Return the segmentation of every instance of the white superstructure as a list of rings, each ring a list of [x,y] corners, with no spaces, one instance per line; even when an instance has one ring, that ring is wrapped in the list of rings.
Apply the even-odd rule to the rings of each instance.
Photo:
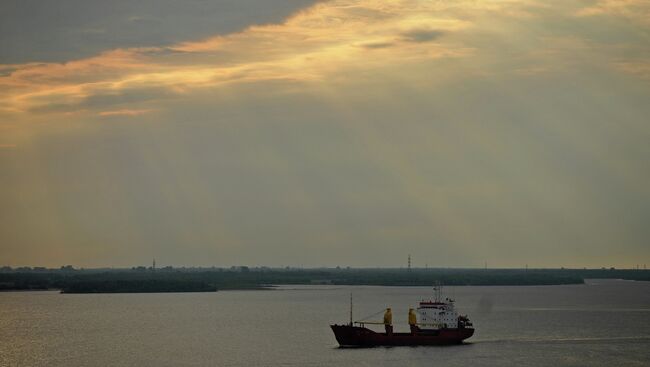
[[[422,300],[417,308],[418,322],[418,326],[422,329],[431,329],[458,328],[458,320],[459,316],[454,307],[454,300],[447,298],[443,301],[441,301],[441,290],[439,286],[436,287],[434,287],[435,296],[435,300]]]

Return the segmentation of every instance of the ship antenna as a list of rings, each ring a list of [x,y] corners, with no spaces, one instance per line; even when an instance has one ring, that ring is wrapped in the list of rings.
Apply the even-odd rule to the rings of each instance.
[[[442,293],[442,286],[440,281],[436,281],[436,282],[433,288],[434,292],[435,302],[440,302]]]
[[[350,294],[350,326],[354,325],[353,324],[353,304],[352,291]]]

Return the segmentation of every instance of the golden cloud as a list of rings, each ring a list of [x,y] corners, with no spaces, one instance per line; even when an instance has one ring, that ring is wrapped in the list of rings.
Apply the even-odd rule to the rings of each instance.
[[[594,5],[582,8],[577,11],[576,15],[581,17],[596,16],[618,16],[642,23],[650,24],[650,3],[646,0],[599,0]]]
[[[500,0],[480,2],[467,0],[450,1],[396,0],[390,1],[368,0],[334,0],[319,3],[290,17],[282,24],[252,26],[238,33],[160,47],[131,48],[108,51],[93,57],[61,63],[36,63],[0,66],[0,113],[19,115],[41,112],[87,111],[94,115],[109,111],[127,111],[144,110],[139,104],[147,96],[151,99],[182,94],[203,88],[211,88],[238,83],[281,80],[297,83],[351,83],[369,70],[388,69],[407,73],[410,65],[447,58],[462,58],[475,53],[477,46],[493,56],[503,58],[504,54],[495,48],[483,34],[490,32],[498,37],[522,38],[521,44],[511,45],[509,39],[500,40],[502,46],[524,51],[534,37],[521,37],[519,21],[535,16],[535,9],[546,9],[550,5],[534,0]],[[638,8],[647,9],[640,0],[603,0],[593,7],[580,10],[583,16],[605,12],[627,14]],[[537,74],[545,70],[554,70],[548,64],[556,61],[532,62],[520,57],[524,64],[510,67],[512,73]],[[490,74],[483,63],[464,72]],[[482,60],[473,57],[475,65]]]
[[[645,61],[634,61],[620,62],[614,63],[614,67],[626,73],[633,75],[646,80],[650,80],[650,59]]]
[[[21,65],[1,66],[7,75],[0,79],[0,109],[6,112],[20,113],[51,109],[75,109],[93,96],[121,93],[130,90],[161,88],[176,92],[183,92],[193,88],[211,87],[230,83],[280,79],[306,82],[322,80],[329,75],[349,67],[386,65],[424,59],[462,55],[464,51],[458,47],[437,45],[433,42],[413,42],[403,36],[410,34],[433,41],[443,34],[468,27],[471,23],[439,12],[440,4],[422,1],[362,1],[338,0],[318,4],[289,18],[284,24],[255,26],[236,34],[162,47],[120,49],[106,52],[94,57],[62,63],[36,63]],[[373,59],[368,53],[371,48],[358,46],[382,44],[392,49]]]
[[[100,116],[106,117],[115,116],[138,116],[150,113],[154,110],[151,109],[122,109],[118,110],[102,111],[97,114]]]

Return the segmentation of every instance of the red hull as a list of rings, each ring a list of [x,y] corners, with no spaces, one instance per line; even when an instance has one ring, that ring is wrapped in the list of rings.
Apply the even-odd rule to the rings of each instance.
[[[340,346],[347,347],[397,346],[443,345],[460,344],[464,340],[472,336],[474,332],[474,328],[449,329],[445,329],[426,331],[421,331],[414,333],[391,333],[391,334],[376,332],[364,327],[345,325],[330,325]]]

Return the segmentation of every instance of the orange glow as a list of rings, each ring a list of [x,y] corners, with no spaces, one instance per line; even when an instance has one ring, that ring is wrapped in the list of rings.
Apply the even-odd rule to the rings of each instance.
[[[120,109],[122,110],[103,111],[98,114],[100,116],[105,116],[103,117],[112,116],[138,116],[146,114],[151,112],[154,110],[146,109],[135,110],[127,109]]]
[[[125,108],[111,105],[111,98],[121,95],[183,94],[198,88],[214,88],[236,83],[270,80],[284,80],[296,83],[336,81],[353,82],[349,75],[360,75],[370,70],[391,69],[407,74],[410,65],[448,58],[468,59],[485,63],[491,60],[480,53],[472,39],[486,30],[510,37],[521,32],[502,18],[517,20],[535,17],[535,9],[549,9],[548,3],[534,0],[464,1],[445,2],[417,1],[334,0],[319,3],[294,15],[281,24],[252,26],[238,33],[160,47],[131,48],[108,51],[93,57],[61,63],[35,63],[20,65],[0,65],[0,70],[10,70],[8,76],[0,78],[0,114],[13,114],[84,111],[89,109],[108,110]],[[531,51],[525,65],[518,65],[506,71],[519,75],[540,75],[563,64],[555,61],[576,50],[558,50],[562,38],[549,38],[548,47]],[[645,2],[638,0],[602,0],[590,8],[573,4],[573,14],[579,17],[610,14],[638,19],[650,9]],[[642,60],[604,60],[613,70],[646,75],[647,64]],[[101,106],[87,106],[92,99],[103,101]],[[141,109],[136,100],[127,108],[135,110]],[[488,67],[480,67],[480,74],[489,75]],[[486,53],[493,52],[490,45],[484,45]],[[530,46],[525,44],[516,44],[521,50]]]

